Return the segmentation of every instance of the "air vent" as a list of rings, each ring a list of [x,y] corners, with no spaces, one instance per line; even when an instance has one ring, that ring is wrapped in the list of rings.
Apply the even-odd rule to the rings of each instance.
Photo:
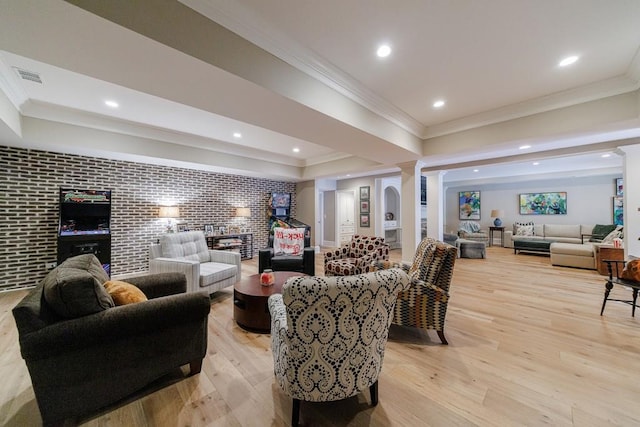
[[[19,75],[22,79],[42,84],[42,82],[41,78],[39,74],[35,72],[29,71],[15,67],[14,68]]]

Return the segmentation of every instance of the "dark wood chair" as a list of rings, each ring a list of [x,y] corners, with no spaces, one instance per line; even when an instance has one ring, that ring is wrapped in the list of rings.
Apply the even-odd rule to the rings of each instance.
[[[632,281],[627,279],[623,279],[621,276],[627,261],[621,260],[601,260],[607,264],[608,276],[605,286],[605,292],[600,314],[602,317],[607,301],[616,301],[625,303],[632,306],[632,317],[635,317],[635,311],[638,293],[640,289],[640,282]],[[614,285],[619,285],[631,288],[632,292],[632,300],[627,300],[610,298],[610,293]]]

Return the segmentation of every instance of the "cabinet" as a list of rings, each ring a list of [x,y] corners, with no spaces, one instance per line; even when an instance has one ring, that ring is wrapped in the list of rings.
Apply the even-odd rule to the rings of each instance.
[[[617,248],[610,246],[601,245],[597,248],[596,252],[596,256],[597,270],[599,274],[604,275],[609,275],[607,265],[603,260],[613,260],[620,261],[624,260],[624,248]]]
[[[213,235],[206,235],[207,244],[210,249],[223,250],[232,250],[240,253],[242,259],[252,259],[254,250],[253,237],[253,233],[237,233],[235,234]]]

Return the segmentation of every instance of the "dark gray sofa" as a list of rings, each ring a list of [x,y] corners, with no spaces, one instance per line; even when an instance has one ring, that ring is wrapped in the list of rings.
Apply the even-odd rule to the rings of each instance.
[[[74,422],[118,401],[143,388],[153,381],[185,364],[190,364],[190,374],[199,373],[207,347],[207,321],[211,301],[206,293],[186,293],[186,277],[178,273],[162,273],[126,279],[142,290],[150,300],[133,304],[111,307],[95,313],[73,318],[64,318],[46,302],[42,283],[27,295],[12,311],[18,328],[21,353],[29,370],[37,402],[45,425]]]

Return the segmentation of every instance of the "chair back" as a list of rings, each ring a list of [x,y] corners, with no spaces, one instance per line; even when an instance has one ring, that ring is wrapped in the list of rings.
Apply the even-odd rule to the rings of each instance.
[[[350,242],[349,251],[349,258],[359,258],[368,254],[376,250],[380,250],[385,244],[385,240],[381,237],[371,236],[354,235]]]
[[[433,284],[448,292],[453,273],[454,266],[457,256],[457,252],[456,248],[432,238],[425,238],[419,244],[416,250],[413,263],[408,272],[412,281],[418,280],[424,282]]]
[[[162,257],[184,259],[201,262],[210,262],[210,256],[204,232],[200,230],[175,233],[169,233],[163,234],[160,238],[160,251]],[[157,248],[152,247],[152,252],[157,250]]]
[[[286,337],[272,336],[273,353],[276,366],[276,377],[285,392],[295,398],[307,401],[330,401],[343,399],[354,395],[375,383],[381,370],[391,317],[398,293],[409,286],[409,278],[405,272],[397,268],[354,276],[322,277],[298,277],[290,279],[283,285],[282,300],[286,308]],[[289,346],[279,346],[283,337]]]

